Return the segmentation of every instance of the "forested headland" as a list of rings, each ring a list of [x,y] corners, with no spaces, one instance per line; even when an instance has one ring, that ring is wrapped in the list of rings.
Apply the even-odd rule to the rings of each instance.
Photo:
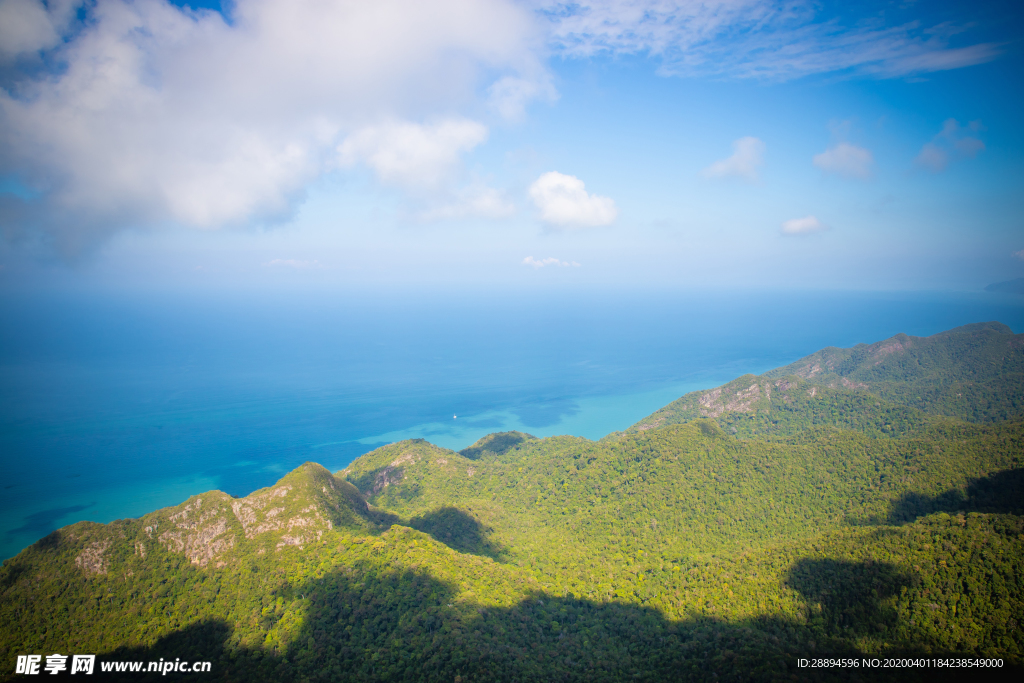
[[[1024,654],[1024,337],[997,323],[982,323],[923,338],[904,335],[850,349],[829,348],[761,376],[746,375],[715,389],[687,394],[633,426],[597,441],[565,436],[541,439],[519,432],[494,433],[458,453],[415,439],[370,451],[339,473],[308,462],[269,487],[240,499],[212,490],[177,506],[105,525],[82,522],[56,531],[5,562],[0,573],[0,656],[11,679],[17,654],[96,653],[99,660],[193,659],[214,662],[204,680],[247,681],[721,681],[962,679],[964,671],[942,668],[872,670],[800,668],[801,657],[1002,659],[1000,671],[972,672],[990,678],[1021,676]]]

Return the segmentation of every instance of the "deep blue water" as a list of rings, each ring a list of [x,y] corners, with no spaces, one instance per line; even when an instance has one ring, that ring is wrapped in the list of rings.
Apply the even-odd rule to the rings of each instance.
[[[785,293],[738,294],[666,293],[595,294],[365,295],[251,292],[233,295],[24,294],[0,296],[0,444],[0,557],[9,557],[55,528],[83,519],[104,522],[174,504],[212,487],[240,496],[268,484],[308,459],[336,470],[377,445],[419,435],[445,447],[462,448],[486,433],[517,427],[540,436],[567,433],[595,439],[633,423],[684,392],[719,384],[745,372],[763,372],[829,345],[844,346],[879,340],[900,332],[925,336],[971,321],[1000,320],[1019,332],[1024,328],[1024,298],[992,294]]]

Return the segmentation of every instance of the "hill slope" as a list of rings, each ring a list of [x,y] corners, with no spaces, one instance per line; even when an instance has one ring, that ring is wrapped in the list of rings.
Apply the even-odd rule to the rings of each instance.
[[[715,389],[689,393],[635,424],[627,433],[702,418],[713,418],[730,432],[742,436],[790,435],[812,426],[829,425],[887,436],[919,432],[934,421],[926,416],[947,416],[980,423],[1024,419],[1024,335],[1015,335],[1007,326],[993,322],[965,326],[925,338],[900,334],[882,342],[845,349],[830,347],[760,376],[746,375]]]
[[[861,387],[883,399],[934,414],[951,416],[975,422],[1024,419],[1024,335],[1016,335],[1006,326],[996,321],[964,326],[928,337],[914,337],[901,334],[871,345],[860,344],[850,349],[827,348],[785,367],[766,373],[771,378],[795,375],[821,386]]]
[[[237,500],[215,490],[136,520],[66,526],[4,563],[0,581],[0,655],[98,652],[102,661],[186,658],[212,661],[214,680],[653,680],[934,680],[943,669],[814,671],[797,667],[799,657],[922,655],[1003,658],[1003,672],[1020,675],[1024,643],[1024,422],[999,419],[1015,401],[1003,375],[985,368],[997,357],[1011,371],[1019,338],[993,323],[903,343],[903,350],[825,350],[780,370],[683,397],[627,431],[595,442],[573,437],[539,439],[516,432],[491,435],[458,453],[416,439],[392,444],[366,454],[335,475],[309,462],[270,487]],[[972,388],[974,397],[1008,391],[1010,401],[954,416],[942,414],[943,400],[909,406],[907,398],[927,383]]]

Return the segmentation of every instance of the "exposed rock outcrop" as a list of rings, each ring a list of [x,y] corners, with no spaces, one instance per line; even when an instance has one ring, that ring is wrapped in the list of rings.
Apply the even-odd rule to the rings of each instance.
[[[178,512],[169,516],[168,520],[174,524],[174,529],[165,531],[158,536],[158,540],[171,551],[184,553],[194,565],[205,566],[216,556],[235,546],[235,535],[229,532],[229,526],[224,505],[227,500],[211,500],[204,506],[204,497],[197,497],[188,503]],[[208,495],[212,498],[218,494],[226,499],[227,495],[217,492]]]
[[[75,558],[75,564],[87,575],[101,575],[108,573],[108,562],[104,555],[106,551],[110,546],[110,540],[103,540],[89,543]]]
[[[258,534],[282,528],[281,520],[274,519],[286,509],[282,507],[275,507],[262,514],[259,513],[276,499],[283,499],[293,490],[291,485],[282,485],[262,493],[255,493],[243,499],[232,502],[232,510],[242,525],[246,538],[252,539]]]

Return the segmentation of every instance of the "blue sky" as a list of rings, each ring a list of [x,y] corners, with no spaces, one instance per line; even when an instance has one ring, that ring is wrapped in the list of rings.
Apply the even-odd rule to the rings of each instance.
[[[1019,11],[1013,3],[813,3],[746,0],[591,2],[465,0],[353,2],[278,0],[170,4],[162,0],[0,0],[0,287],[159,287],[163,288],[334,287],[929,289],[973,290],[1024,274],[1024,132]]]

